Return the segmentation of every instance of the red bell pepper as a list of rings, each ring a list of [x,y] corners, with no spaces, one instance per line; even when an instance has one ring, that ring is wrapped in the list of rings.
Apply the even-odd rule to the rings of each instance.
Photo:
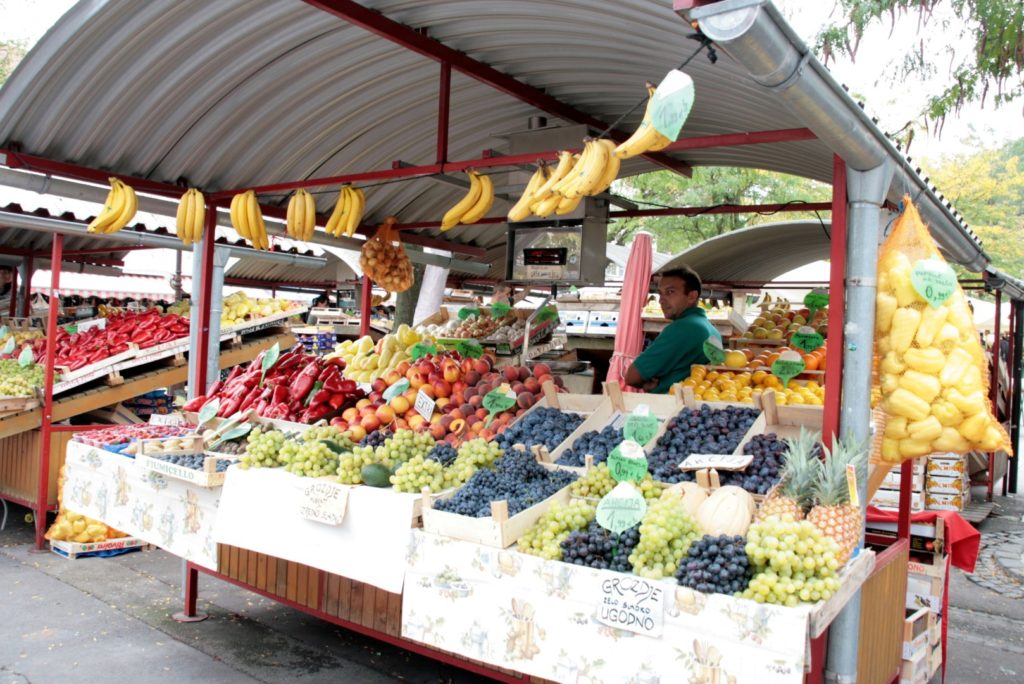
[[[182,409],[187,412],[193,412],[198,411],[207,400],[207,395],[198,395],[193,399],[185,403]],[[211,390],[211,395],[214,394]]]
[[[325,404],[330,400],[332,393],[325,389],[319,389],[312,393],[308,406],[313,407]]]
[[[346,395],[342,393],[335,393],[330,396],[328,403],[332,409],[337,410],[341,409],[342,407],[348,399]]]
[[[309,362],[303,370],[296,377],[290,388],[290,396],[292,400],[301,400],[305,398],[313,387],[316,378],[319,373],[318,362],[315,360]]]

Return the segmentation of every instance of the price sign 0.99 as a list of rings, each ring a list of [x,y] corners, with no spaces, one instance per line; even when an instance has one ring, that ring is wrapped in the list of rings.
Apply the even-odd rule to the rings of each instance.
[[[787,351],[782,353],[778,359],[772,365],[772,373],[782,381],[784,387],[788,385],[789,381],[804,371],[806,367],[804,360],[797,352]]]
[[[645,454],[639,444],[630,440],[626,440],[614,449],[609,455],[607,461],[610,474],[618,482],[639,482],[647,475],[648,462]]]
[[[809,353],[821,347],[824,343],[824,337],[808,326],[803,326],[792,336],[791,341],[792,346],[805,352]]]
[[[712,336],[706,339],[703,345],[703,351],[709,362],[713,365],[722,365],[725,360],[725,353],[720,339]]]
[[[947,301],[952,295],[956,286],[956,277],[952,268],[943,260],[934,257],[930,259],[923,259],[916,262],[911,273],[911,284],[920,296],[926,300],[931,307],[937,308]]]

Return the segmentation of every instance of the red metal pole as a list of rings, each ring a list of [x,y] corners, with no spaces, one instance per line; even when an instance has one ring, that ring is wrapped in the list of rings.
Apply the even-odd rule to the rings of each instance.
[[[361,302],[360,306],[361,310],[360,327],[360,336],[364,336],[369,334],[370,328],[372,293],[372,282],[367,276],[363,276],[362,283]]]
[[[26,260],[26,279],[24,285],[23,308],[23,316],[27,317],[31,315],[31,285],[34,267],[34,259],[32,256],[28,256]]]
[[[18,298],[18,272],[17,268],[11,268],[11,274],[10,291],[9,317],[13,317],[16,315],[16,311]]]
[[[55,234],[52,241],[50,294],[45,355],[43,412],[41,417],[39,477],[35,515],[35,547],[40,550],[43,548],[48,502],[49,474],[52,428],[54,375],[57,321],[58,317],[60,276],[63,246],[63,235]]]
[[[839,423],[842,385],[842,368],[844,340],[846,255],[847,225],[846,163],[838,156],[834,156],[831,212],[829,314],[828,319],[825,382],[825,394],[822,437],[825,444],[831,444],[832,435],[839,435]]]
[[[443,60],[441,64],[439,90],[439,104],[437,128],[437,143],[436,162],[441,163],[447,162],[448,148],[449,118],[450,104],[451,63]]]
[[[1017,307],[1011,297],[1009,304],[1008,348],[1006,362],[1008,370],[1008,393],[1009,400],[1006,412],[1007,416],[1010,421],[1011,428],[1013,427],[1013,399],[1015,392],[1018,392],[1016,373],[1014,368],[1016,332],[1019,321],[1017,315]],[[1002,481],[1002,496],[1007,496],[1010,477],[1009,468],[1007,474]],[[1014,434],[1012,428],[1010,434]]]
[[[996,420],[999,420],[999,376],[1001,317],[1001,290],[995,289],[995,312],[993,328],[992,366],[990,388],[990,395],[992,406],[992,413]],[[991,501],[993,496],[995,475],[994,471],[996,452],[990,452],[988,456],[987,501]]]
[[[913,479],[913,471],[914,461],[911,459],[902,463],[900,469],[900,480],[899,501],[897,535],[898,539],[909,539],[911,518],[911,503]]]
[[[194,362],[198,362],[196,374],[197,387],[195,391],[196,395],[204,393],[209,384],[207,374],[207,357],[210,344],[210,310],[212,302],[212,277],[215,246],[216,212],[216,205],[213,201],[207,205],[207,210],[202,243],[202,263],[199,299],[199,323],[200,327],[197,340],[198,349],[193,350]],[[192,298],[195,300],[195,291]]]

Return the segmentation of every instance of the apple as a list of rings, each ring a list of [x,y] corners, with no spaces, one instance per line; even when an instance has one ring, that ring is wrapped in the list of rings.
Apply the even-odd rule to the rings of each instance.
[[[371,382],[371,391],[378,393],[382,393],[388,388],[388,383],[382,378],[379,377]]]

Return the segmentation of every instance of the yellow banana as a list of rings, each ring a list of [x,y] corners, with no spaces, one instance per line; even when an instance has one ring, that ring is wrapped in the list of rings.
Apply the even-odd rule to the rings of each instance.
[[[469,173],[470,181],[470,188],[466,195],[443,216],[441,227],[441,231],[446,231],[458,225],[463,215],[476,205],[480,198],[482,187],[478,176],[473,173]]]
[[[487,175],[473,174],[477,176],[481,186],[480,198],[477,203],[464,214],[459,221],[464,224],[471,224],[475,223],[485,216],[492,206],[495,198],[494,193],[493,180]]]
[[[585,162],[581,166],[578,176],[567,186],[563,189],[562,194],[569,199],[573,199],[578,195],[591,195],[603,176],[604,170],[607,163],[608,149],[595,140],[586,142],[589,149]]]
[[[561,151],[559,154],[559,160],[558,164],[545,183],[538,187],[534,194],[532,204],[538,204],[542,201],[548,198],[554,187],[557,184],[569,173],[578,158],[578,156],[569,151]]]
[[[253,242],[252,234],[248,222],[245,193],[238,193],[233,198],[230,207],[230,217],[232,226],[239,235],[244,239]]]
[[[586,141],[582,151],[576,159],[575,163],[562,179],[552,187],[552,191],[565,197],[570,188],[574,187],[575,183],[579,180],[583,169],[587,163],[592,154],[592,142]]]
[[[293,194],[288,203],[286,215],[286,233],[290,238],[297,239],[301,239],[304,231],[304,220],[305,204],[303,194],[305,191],[300,188]]]
[[[586,196],[582,194],[577,194],[575,198],[562,198],[556,207],[555,212],[558,215],[564,215],[573,212],[584,198]]]
[[[195,206],[190,196],[191,190],[188,190],[182,200],[182,202],[185,206],[185,211],[183,233],[184,233],[183,242],[188,245],[193,244],[192,232],[192,228],[195,219],[194,214],[195,210]]]
[[[191,227],[190,239],[193,243],[198,242],[202,239],[204,230],[206,209],[204,196],[198,189],[192,188],[190,191],[192,195],[192,201],[194,205],[194,221]]]
[[[305,205],[303,229],[303,239],[308,242],[313,236],[316,225],[316,207],[315,200],[311,193],[304,191],[303,199]]]
[[[133,188],[119,180],[115,182],[120,186],[123,198],[122,210],[113,224],[109,227],[108,232],[112,233],[122,230],[133,219],[137,211],[137,196]]]
[[[616,147],[614,153],[619,159],[627,159],[649,151],[653,151],[652,147],[668,139],[656,131],[651,120],[653,96],[656,89],[651,83],[646,84],[648,92],[648,100],[642,122],[628,139]],[[662,148],[669,143],[665,142]]]
[[[602,176],[596,185],[591,195],[597,195],[607,190],[616,178],[619,172],[621,164],[621,160],[614,154],[615,143],[608,139],[602,139],[597,142],[608,150],[608,158]]]
[[[565,198],[559,194],[555,193],[551,193],[548,197],[536,204],[536,208],[532,210],[535,215],[542,218],[545,218],[551,215],[555,210],[561,201],[563,201]]]
[[[108,232],[109,227],[115,222],[122,209],[122,194],[117,184],[113,182],[116,179],[111,179],[111,188],[104,202],[103,208],[91,222],[86,230],[91,233],[104,233]]]
[[[245,203],[246,221],[253,237],[252,242],[253,246],[257,249],[265,249],[267,241],[263,219],[259,207],[254,191],[250,190],[245,193]]]
[[[345,184],[341,189],[334,209],[325,226],[325,231],[330,235],[337,237],[339,234],[338,229],[341,224],[341,220],[344,215],[350,194],[346,191],[351,187]]]
[[[186,245],[190,244],[189,239],[189,224],[187,221],[187,210],[189,206],[189,190],[180,198],[176,214],[176,236]]]
[[[348,237],[352,237],[355,233],[359,226],[365,209],[366,200],[364,191],[359,188],[350,188],[351,199],[349,213],[345,222],[345,233]]]
[[[510,210],[508,214],[508,218],[510,222],[519,222],[530,215],[529,206],[533,199],[534,194],[537,188],[541,186],[548,179],[548,170],[546,165],[542,162],[530,178],[524,190],[523,194],[517,202]]]

